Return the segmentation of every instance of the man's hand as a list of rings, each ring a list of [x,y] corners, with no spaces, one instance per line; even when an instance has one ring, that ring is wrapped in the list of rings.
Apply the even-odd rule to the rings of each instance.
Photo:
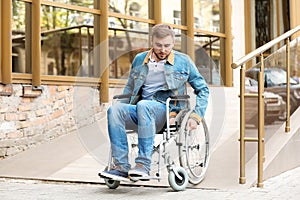
[[[169,122],[170,125],[173,125],[175,122],[175,117],[170,117]]]
[[[193,118],[189,118],[187,124],[187,129],[190,131],[196,129],[197,129],[198,123],[200,122],[198,122],[194,119]],[[171,125],[175,124],[175,119],[177,118],[173,117],[170,117],[169,122],[170,126]]]
[[[169,115],[169,125],[171,125],[175,124],[175,121],[177,114],[176,112],[170,112]]]
[[[189,118],[187,123],[187,127],[188,131],[190,131],[196,129],[197,129],[198,124],[196,120],[191,118]]]

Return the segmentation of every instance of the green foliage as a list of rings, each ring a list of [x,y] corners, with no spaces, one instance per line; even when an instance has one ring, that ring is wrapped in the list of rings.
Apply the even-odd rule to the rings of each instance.
[[[14,0],[12,2],[13,7],[12,12],[13,21],[12,19],[12,29],[14,30],[18,30],[25,31],[25,4],[26,3]]]
[[[41,22],[41,27],[42,31],[52,30],[54,29],[80,25],[90,23],[94,20],[90,18],[94,17],[92,14],[80,12],[73,10],[64,9],[50,6],[42,5]],[[27,5],[28,7],[32,4],[17,0],[12,0],[12,7],[13,5],[12,12],[13,17],[12,30],[20,30],[25,31],[25,25],[26,11],[29,11],[29,9],[25,10]],[[94,0],[69,0],[68,4],[80,6],[87,8],[93,8]],[[62,3],[66,3],[66,1],[56,0],[56,2]]]

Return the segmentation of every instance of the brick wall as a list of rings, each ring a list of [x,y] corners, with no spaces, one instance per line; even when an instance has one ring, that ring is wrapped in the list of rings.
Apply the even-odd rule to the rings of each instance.
[[[103,115],[102,110],[99,104],[99,92],[97,88],[90,87],[68,86],[64,86],[46,85],[42,86],[42,91],[35,97],[30,97],[35,95],[36,91],[28,91],[33,88],[19,84],[14,84],[11,89],[13,90],[9,96],[0,96],[0,159],[11,156],[42,143],[71,132],[81,127],[92,123]]]

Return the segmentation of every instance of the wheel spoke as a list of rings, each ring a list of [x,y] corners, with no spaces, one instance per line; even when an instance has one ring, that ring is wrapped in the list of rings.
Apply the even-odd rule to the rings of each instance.
[[[182,147],[180,149],[180,162],[183,167],[187,170],[189,177],[190,182],[194,184],[201,182],[204,177],[208,165],[209,155],[209,147],[208,130],[206,125],[204,120],[199,127],[193,131],[189,131],[181,129],[180,137],[180,142],[182,143]],[[183,120],[182,127],[187,122]]]

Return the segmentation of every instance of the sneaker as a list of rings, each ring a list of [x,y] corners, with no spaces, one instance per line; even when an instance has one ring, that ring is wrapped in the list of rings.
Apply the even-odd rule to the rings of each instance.
[[[120,170],[121,168],[117,166],[110,170],[106,170],[102,172],[99,173],[99,176],[103,178],[106,178],[118,181],[126,181],[130,180],[128,178],[128,172],[125,172]]]
[[[150,174],[149,170],[146,169],[143,164],[139,163],[136,163],[136,165],[133,169],[129,170],[128,175],[130,178],[134,178],[145,179],[145,177],[148,181]]]

